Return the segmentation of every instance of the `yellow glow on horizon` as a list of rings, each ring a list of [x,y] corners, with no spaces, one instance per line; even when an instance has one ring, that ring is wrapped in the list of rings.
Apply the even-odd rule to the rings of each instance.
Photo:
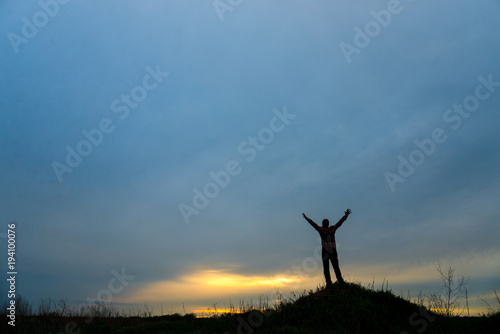
[[[233,308],[234,309],[225,308],[217,309],[215,310],[206,308],[202,308],[196,309],[196,308],[192,310],[191,311],[191,312],[197,314],[197,317],[209,317],[215,314],[240,314],[244,312],[242,312],[237,310]]]
[[[220,271],[212,270],[207,270],[198,277],[194,278],[187,278],[187,280],[196,283],[204,283],[208,285],[223,287],[243,287],[266,286],[280,286],[287,283],[295,282],[298,278],[288,278],[277,276],[272,278],[261,276],[252,276],[248,277],[243,275],[229,274]]]
[[[165,300],[174,300],[185,301],[232,296],[236,297],[251,293],[261,293],[265,290],[303,282],[303,278],[294,276],[286,277],[282,275],[268,276],[246,276],[232,273],[220,270],[198,270],[189,275],[183,276],[175,280],[154,282],[147,285],[135,292],[129,297],[120,298],[119,302],[125,302],[129,303],[149,301],[152,302],[159,302]]]

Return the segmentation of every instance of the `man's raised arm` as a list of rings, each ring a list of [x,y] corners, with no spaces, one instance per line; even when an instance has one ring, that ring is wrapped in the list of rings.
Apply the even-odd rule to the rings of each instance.
[[[310,225],[318,231],[320,230],[318,225],[313,221],[310,219],[303,213],[303,217],[308,221]]]
[[[338,229],[347,218],[351,212],[350,208],[349,210],[348,208],[345,212],[344,216],[334,225],[335,230],[336,229]]]

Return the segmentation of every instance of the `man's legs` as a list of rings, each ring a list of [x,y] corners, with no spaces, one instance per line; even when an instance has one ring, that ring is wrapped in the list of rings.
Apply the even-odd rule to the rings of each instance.
[[[333,284],[331,280],[329,265],[330,254],[324,249],[322,249],[322,256],[323,268],[325,279],[327,286],[327,288],[331,287]]]
[[[343,280],[339,266],[338,255],[336,250],[334,248],[332,252],[330,255],[330,260],[334,269],[335,274],[340,287],[343,287],[345,284],[344,280]]]

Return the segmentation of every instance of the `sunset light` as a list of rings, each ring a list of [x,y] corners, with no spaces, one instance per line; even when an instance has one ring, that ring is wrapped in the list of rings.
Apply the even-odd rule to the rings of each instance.
[[[252,276],[249,277],[241,275],[225,273],[221,271],[206,271],[200,273],[193,278],[187,280],[194,283],[203,284],[221,287],[253,287],[258,286],[263,287],[268,286],[279,287],[289,283],[293,283],[301,280],[297,278],[274,277]]]
[[[500,0],[450,1],[377,0],[371,1],[168,0],[126,1],[13,0],[0,2],[0,93],[0,255],[0,265],[6,277],[0,281],[0,332],[39,333],[156,333],[442,333],[471,328],[488,333],[482,326],[500,320]]]
[[[297,284],[303,281],[303,278],[297,277],[269,276],[247,276],[236,274],[221,270],[202,270],[193,272],[188,276],[183,276],[175,280],[169,281],[163,281],[151,283],[141,288],[133,294],[124,298],[117,299],[121,302],[139,303],[144,301],[153,302],[157,302],[174,299],[183,302],[202,299],[210,299],[214,302],[222,298],[227,301],[231,298],[239,298],[249,294],[254,294],[271,293],[277,289],[285,289],[293,284]]]

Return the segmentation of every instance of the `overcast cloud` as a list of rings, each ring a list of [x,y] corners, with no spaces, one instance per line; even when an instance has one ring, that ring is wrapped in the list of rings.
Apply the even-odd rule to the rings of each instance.
[[[112,301],[125,303],[164,302],[177,311],[184,301],[191,310],[271,291],[277,285],[264,282],[268,278],[300,276],[300,284],[281,284],[284,292],[294,288],[312,289],[323,280],[320,266],[306,274],[292,276],[291,268],[301,266],[318,245],[316,232],[301,218],[302,211],[319,223],[324,217],[336,222],[348,207],[354,212],[336,233],[342,271],[349,281],[380,282],[386,277],[394,290],[435,291],[441,289],[435,265],[453,266],[459,274],[470,276],[469,296],[487,296],[500,287],[499,204],[500,39],[499,1],[291,1],[234,1],[230,9],[212,1],[66,1],[34,1],[5,1],[0,4],[1,65],[0,90],[1,210],[4,222],[0,235],[2,260],[5,265],[7,223],[17,222],[17,291],[31,300],[67,298],[70,303],[79,303],[106,287],[115,270],[134,277]],[[213,277],[227,277],[236,286],[216,283]],[[245,278],[261,282],[255,287],[246,287]],[[472,308],[485,308],[474,298]],[[2,302],[8,286],[2,281]]]

